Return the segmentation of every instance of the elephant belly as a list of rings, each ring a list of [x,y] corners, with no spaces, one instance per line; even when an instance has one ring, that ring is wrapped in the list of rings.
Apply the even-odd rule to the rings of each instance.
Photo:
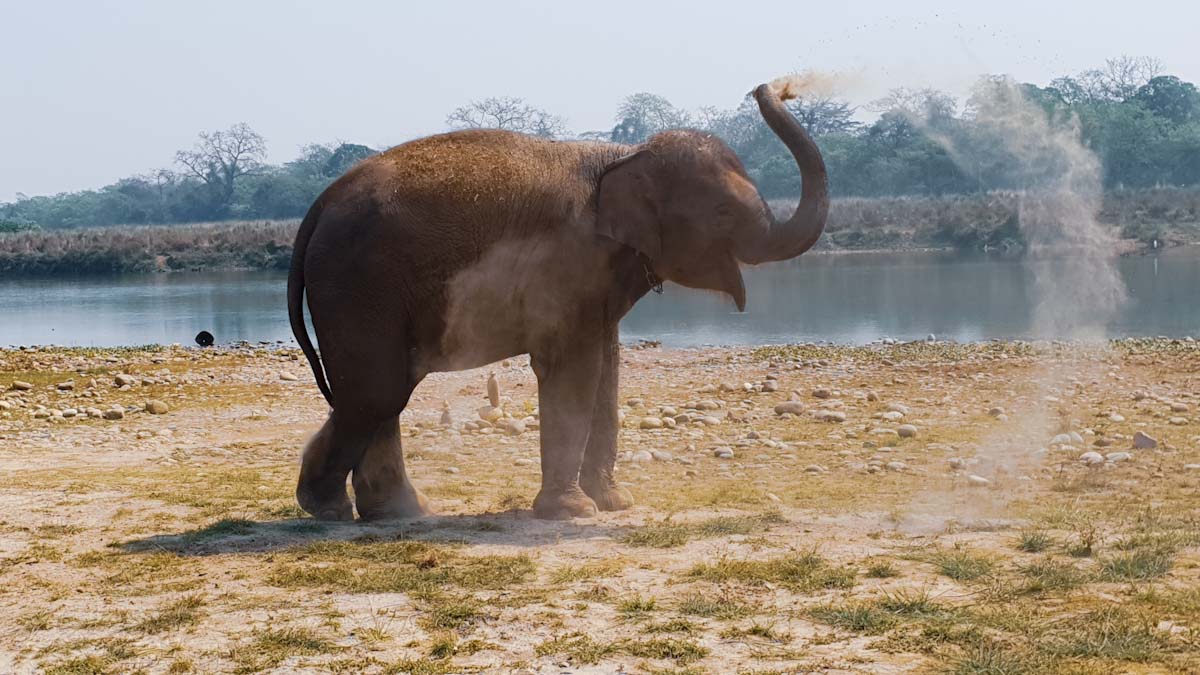
[[[458,272],[448,281],[444,328],[437,348],[440,370],[456,370],[477,367],[508,357],[537,350],[571,338],[573,332],[594,323],[593,317],[601,315],[605,293],[604,266],[594,262],[595,254],[554,240],[545,242],[512,242],[494,246],[475,264]]]

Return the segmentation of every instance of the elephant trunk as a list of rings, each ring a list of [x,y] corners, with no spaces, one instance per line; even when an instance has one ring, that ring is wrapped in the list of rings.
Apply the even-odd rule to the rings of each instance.
[[[780,97],[767,83],[755,88],[754,94],[764,119],[789,150],[797,162],[802,178],[801,200],[792,216],[784,222],[777,222],[771,211],[767,208],[768,229],[748,234],[735,243],[735,255],[744,263],[753,264],[790,259],[803,253],[814,245],[824,229],[829,206],[826,169],[821,153],[810,136],[784,106]]]

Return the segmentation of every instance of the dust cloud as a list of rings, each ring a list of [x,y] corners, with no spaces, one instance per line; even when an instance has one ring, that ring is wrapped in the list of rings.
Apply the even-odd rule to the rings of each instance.
[[[1102,199],[1102,166],[1096,155],[1081,142],[1078,119],[1062,116],[1027,99],[1020,86],[1009,78],[984,78],[976,88],[969,111],[996,142],[998,158],[1009,163],[1022,188],[1017,192],[1019,229],[1025,244],[1024,261],[1031,304],[1030,330],[1038,360],[1029,381],[1011,383],[1013,388],[1024,391],[1018,409],[990,412],[999,419],[996,430],[982,440],[960,476],[945,490],[923,495],[912,504],[905,526],[925,530],[949,525],[980,526],[982,520],[1007,518],[1009,505],[1035,473],[1077,461],[1089,439],[1082,421],[1075,418],[1089,387],[1102,387],[1108,368],[1107,327],[1127,297],[1117,266],[1119,251],[1117,237],[1097,221]],[[959,163],[961,155],[952,137],[924,128]]]

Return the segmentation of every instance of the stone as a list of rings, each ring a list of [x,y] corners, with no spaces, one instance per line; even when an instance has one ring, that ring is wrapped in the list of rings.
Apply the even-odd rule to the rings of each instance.
[[[298,377],[294,374],[290,372],[286,371],[279,371],[279,379],[282,381],[298,381]]]
[[[1073,442],[1073,438],[1069,434],[1063,433],[1055,436],[1051,439],[1050,444],[1053,445],[1071,445]]]
[[[956,457],[952,457],[947,460],[949,466],[953,469],[962,469],[966,467],[966,462],[964,459]]]
[[[521,435],[527,431],[527,423],[522,420],[510,420],[505,424],[503,426],[504,430],[508,435],[513,436]]]
[[[144,405],[145,411],[155,415],[160,415],[165,414],[169,411],[169,407],[165,402],[158,400],[148,400]]]
[[[75,389],[75,384],[73,380],[69,380],[60,383],[56,385],[56,388],[61,391],[71,391]]]
[[[1189,412],[1189,407],[1187,404],[1180,402],[1175,402],[1171,404],[1170,408],[1172,412]]]
[[[698,421],[707,426],[717,426],[721,424],[721,420],[719,418],[712,416],[704,416],[700,417]]]
[[[725,446],[714,448],[713,453],[714,457],[721,459],[731,459],[735,456],[732,448]]]
[[[763,382],[761,386],[763,392],[776,392],[779,388],[779,384],[777,380],[772,379],[768,379]]]
[[[1132,456],[1129,452],[1114,452],[1106,455],[1107,461],[1117,463],[1131,460]]]
[[[832,397],[832,391],[827,388],[818,388],[811,392],[812,396],[819,399],[828,399]]]
[[[842,423],[846,421],[847,417],[845,413],[840,411],[834,411],[827,410],[821,411],[820,418],[822,421],[834,423]]]
[[[1139,449],[1152,449],[1157,448],[1158,442],[1156,439],[1141,431],[1137,431],[1133,437],[1133,447]]]
[[[486,385],[487,389],[487,395],[492,408],[497,408],[500,406],[500,394],[498,382],[494,371],[489,373]]]
[[[903,413],[895,411],[887,411],[878,415],[879,418],[889,421],[898,421],[904,417]]]
[[[443,469],[444,472],[450,474],[456,474],[460,473],[460,469],[458,467],[450,466]]]
[[[918,430],[916,426],[909,424],[899,425],[896,430],[900,438],[913,438],[917,436]]]
[[[652,450],[650,453],[654,460],[658,461],[667,462],[672,461],[674,458],[673,454],[669,452],[660,450]]]
[[[695,409],[703,411],[711,411],[720,409],[721,406],[718,402],[710,400],[701,400],[696,404]]]
[[[639,424],[639,428],[645,430],[658,429],[664,426],[663,420],[657,417],[650,416],[641,418]]]
[[[487,405],[478,409],[477,413],[480,419],[491,423],[495,422],[503,417],[503,409],[495,406]]]
[[[770,501],[778,503],[782,501],[780,497],[779,497],[773,493],[769,492],[765,494]]]
[[[999,417],[1005,414],[1005,410],[1000,407],[993,407],[988,410],[988,415],[995,417]]]
[[[795,415],[801,415],[807,407],[802,402],[798,401],[788,401],[776,405],[774,409],[775,415],[781,415],[788,413]]]
[[[636,463],[644,463],[653,461],[653,457],[652,453],[646,450],[640,450],[633,453],[631,460]]]
[[[968,485],[975,487],[985,487],[990,485],[990,480],[984,477],[972,474],[967,477]]]
[[[822,474],[827,472],[826,468],[820,465],[816,464],[810,464],[803,469],[807,473]]]
[[[444,401],[442,411],[439,422],[442,427],[451,427],[453,424],[453,419],[449,405],[447,401]]]
[[[1168,424],[1175,426],[1184,426],[1188,424],[1189,420],[1183,417],[1172,417],[1168,419]]]
[[[1112,440],[1102,436],[1096,438],[1093,442],[1094,447],[1108,447],[1112,445]]]
[[[1089,465],[1097,465],[1105,463],[1105,458],[1097,452],[1089,451],[1079,455],[1079,460]]]
[[[28,391],[32,389],[33,385],[27,382],[18,380],[14,380],[12,383],[11,388],[18,391]]]
[[[1200,464],[1185,464],[1182,468],[1188,471],[1200,471]]]
[[[671,417],[663,417],[662,420],[663,425],[665,428],[672,429],[676,428],[677,422]]]
[[[119,408],[114,408],[103,412],[103,419],[110,420],[120,420],[124,418],[124,410]]]
[[[907,470],[908,466],[904,462],[898,461],[892,461],[885,464],[885,468],[891,471],[895,471],[900,472]]]
[[[902,416],[907,415],[910,413],[909,407],[903,404],[896,402],[887,404],[886,409],[890,412],[898,413]]]
[[[873,391],[868,391],[866,394],[866,400],[869,402],[876,402],[880,400],[879,394]]]
[[[136,384],[137,380],[135,377],[127,374],[118,374],[114,376],[114,385],[118,387],[129,386]]]
[[[1109,420],[1115,423],[1122,423],[1126,421],[1126,419],[1123,415],[1114,412],[1108,415]]]

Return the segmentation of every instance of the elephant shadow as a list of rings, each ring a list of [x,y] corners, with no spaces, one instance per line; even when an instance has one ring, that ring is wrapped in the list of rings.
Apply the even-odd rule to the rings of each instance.
[[[407,539],[445,544],[518,546],[533,547],[567,540],[616,538],[628,531],[628,527],[583,521],[546,521],[533,518],[531,510],[514,510],[482,515],[460,515],[432,516],[408,520],[336,522],[318,521],[310,518],[258,521],[235,518],[223,519],[204,527],[171,534],[158,534],[125,542],[120,549],[127,553],[171,553],[182,556],[195,557],[245,553],[267,553],[294,549],[325,541],[372,542]]]

